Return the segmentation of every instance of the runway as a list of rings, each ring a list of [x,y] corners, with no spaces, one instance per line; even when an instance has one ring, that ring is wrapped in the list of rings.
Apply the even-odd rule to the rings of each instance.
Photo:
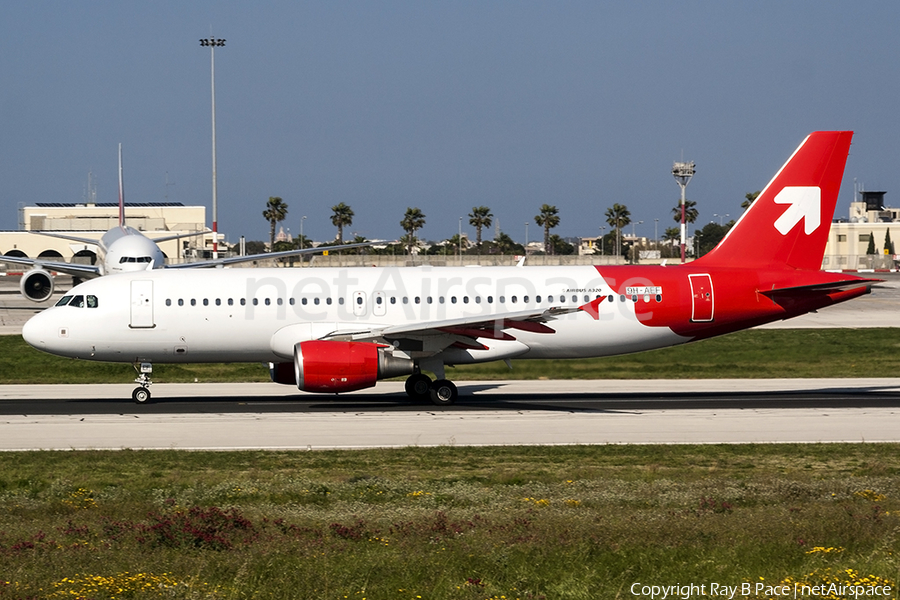
[[[411,404],[398,383],[379,384],[376,390],[333,397],[297,393],[276,384],[159,384],[153,386],[155,404],[139,406],[130,402],[130,385],[76,386],[0,386],[0,450],[137,449],[323,449],[346,448],[560,444],[836,442],[900,442],[900,378],[880,379],[579,381],[463,382],[459,404],[444,408]]]

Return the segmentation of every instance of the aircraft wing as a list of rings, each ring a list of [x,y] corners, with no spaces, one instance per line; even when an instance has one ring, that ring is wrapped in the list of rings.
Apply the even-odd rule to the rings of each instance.
[[[10,264],[22,265],[34,268],[42,268],[63,273],[77,277],[86,279],[100,276],[100,269],[95,265],[86,265],[82,264],[51,261],[47,260],[8,256],[0,256],[0,262],[4,262]]]
[[[500,340],[514,340],[516,330],[540,333],[555,333],[555,330],[545,324],[554,320],[559,316],[579,311],[579,308],[556,308],[499,313],[462,318],[439,320],[354,331],[341,330],[323,338],[348,338],[359,341],[364,340],[398,342],[401,349],[409,345],[403,342],[413,342],[418,345],[418,349],[426,354],[434,354],[452,345],[473,348],[483,348],[476,338]]]
[[[296,249],[278,252],[264,253],[224,258],[212,260],[177,264],[175,265],[167,265],[166,268],[172,269],[203,268],[218,267],[259,260],[268,260],[301,255],[322,253],[324,251],[337,250],[344,250],[372,246],[372,242],[349,244],[338,246],[321,246],[317,248]]]
[[[157,238],[152,238],[149,236],[145,236],[149,239],[155,243],[190,237],[193,237],[213,232],[210,230],[205,230],[203,231],[198,231],[190,233],[180,234],[165,236]],[[150,233],[149,231],[144,233]]]
[[[96,246],[99,244],[99,240],[95,238],[94,239],[58,233],[54,232],[36,230],[32,230],[28,232],[32,233],[56,238],[69,240]]]

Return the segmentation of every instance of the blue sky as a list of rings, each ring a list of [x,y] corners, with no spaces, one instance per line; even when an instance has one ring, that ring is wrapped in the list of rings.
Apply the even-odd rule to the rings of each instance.
[[[5,1],[0,26],[0,229],[16,229],[18,204],[81,201],[92,170],[101,202],[116,201],[116,144],[124,144],[126,197],[130,202],[170,201],[211,206],[210,115],[210,52],[197,41],[212,34],[228,41],[216,54],[219,228],[230,240],[267,238],[268,228],[261,214],[268,196],[281,196],[290,207],[286,225],[295,235],[305,214],[305,234],[319,241],[334,238],[330,207],[344,201],[356,214],[351,230],[369,238],[397,238],[406,207],[420,207],[427,219],[422,235],[434,241],[452,236],[473,205],[490,206],[503,231],[522,242],[527,220],[531,240],[540,234],[532,219],[544,202],[560,208],[560,236],[597,235],[606,209],[616,202],[629,206],[638,233],[649,236],[675,224],[670,213],[680,194],[669,171],[674,160],[695,160],[698,169],[687,195],[698,203],[701,224],[727,213],[736,218],[745,194],[762,188],[808,133],[819,128],[855,130],[837,214],[846,215],[855,179],[867,189],[887,190],[887,203],[900,206],[900,116],[900,2],[792,2],[403,2]]]

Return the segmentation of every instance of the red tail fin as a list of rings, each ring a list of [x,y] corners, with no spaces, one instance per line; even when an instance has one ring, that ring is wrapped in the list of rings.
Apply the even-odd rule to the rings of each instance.
[[[720,243],[710,252],[700,259],[703,263],[758,268],[787,268],[819,270],[821,265],[852,136],[850,131],[816,132],[809,135]]]
[[[118,151],[118,173],[119,195],[119,227],[124,226],[125,222],[124,201],[123,169],[122,158],[122,144],[119,142]]]

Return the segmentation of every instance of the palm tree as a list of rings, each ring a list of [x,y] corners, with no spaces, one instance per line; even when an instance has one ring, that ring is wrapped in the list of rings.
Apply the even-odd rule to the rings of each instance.
[[[330,208],[334,213],[331,219],[332,224],[337,227],[338,231],[336,239],[337,244],[339,245],[343,243],[343,227],[351,225],[354,214],[353,210],[343,202],[342,202]]]
[[[699,212],[696,206],[696,202],[691,200],[685,200],[684,208],[685,212],[685,222],[693,224],[699,216]],[[679,202],[672,210],[674,220],[679,223],[681,222],[681,204],[679,199]]]
[[[759,195],[762,191],[755,191],[757,192],[749,193],[745,194],[745,201],[741,203],[741,208],[745,210],[750,207],[755,200]]]
[[[606,221],[616,232],[616,256],[621,256],[621,229],[631,223],[630,212],[625,205],[615,203],[612,207],[607,209],[605,213]]]
[[[469,224],[476,228],[476,244],[479,249],[481,248],[482,240],[482,227],[490,227],[493,215],[488,207],[484,206],[480,206],[478,207],[473,207],[472,211],[469,215]]]
[[[540,214],[534,217],[536,224],[544,228],[544,248],[546,254],[552,254],[552,247],[550,241],[550,229],[554,228],[559,225],[560,219],[557,207],[543,203],[540,210]]]
[[[425,216],[419,208],[414,208],[408,207],[404,216],[400,223],[402,228],[407,232],[407,252],[411,254],[413,245],[415,244],[415,233],[425,225]]]
[[[262,213],[264,217],[270,224],[270,239],[269,252],[274,248],[275,232],[277,223],[283,221],[286,217],[288,210],[287,204],[283,202],[282,198],[278,197],[269,197],[266,210]]]

